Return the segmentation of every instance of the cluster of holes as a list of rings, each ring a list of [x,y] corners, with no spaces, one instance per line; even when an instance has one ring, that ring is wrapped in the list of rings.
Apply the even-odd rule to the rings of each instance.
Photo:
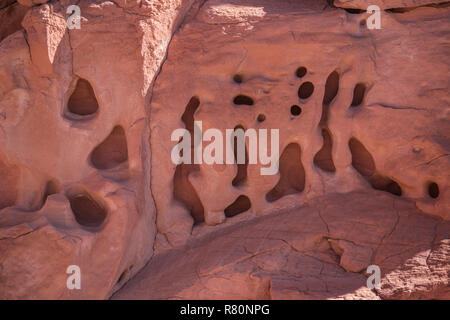
[[[44,206],[46,202],[48,197],[51,195],[60,193],[62,189],[61,184],[56,179],[48,180],[45,186],[43,196],[40,207],[36,209],[39,210]]]
[[[330,172],[335,172],[336,170],[332,157],[332,137],[330,132],[328,128],[324,128],[320,131],[322,132],[323,142],[322,148],[318,151],[314,157],[313,161],[316,166],[325,171]]]

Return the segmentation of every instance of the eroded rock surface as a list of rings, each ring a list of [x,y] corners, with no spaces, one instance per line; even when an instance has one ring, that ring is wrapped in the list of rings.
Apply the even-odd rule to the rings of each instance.
[[[325,299],[409,299],[427,298],[446,299],[450,298],[448,271],[448,238],[450,234],[450,222],[424,214],[410,202],[379,191],[366,190],[342,194],[332,194],[315,199],[299,209],[280,212],[252,219],[241,219],[236,223],[226,223],[219,228],[206,226],[200,227],[194,231],[192,240],[183,248],[169,250],[154,257],[148,266],[113,296],[117,299]],[[366,286],[366,268],[374,263],[382,270],[381,290],[371,291]]]

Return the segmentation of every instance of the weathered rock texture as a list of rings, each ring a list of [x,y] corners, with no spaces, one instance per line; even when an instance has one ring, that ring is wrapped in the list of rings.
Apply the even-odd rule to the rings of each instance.
[[[150,190],[150,161],[146,105],[152,82],[163,60],[171,36],[191,2],[181,1],[156,1],[140,4],[128,1],[128,7],[122,7],[122,2],[96,1],[79,1],[82,14],[81,30],[66,28],[66,9],[72,2],[61,1],[29,8],[22,22],[24,28],[6,37],[0,44],[0,192],[0,298],[105,298],[142,267],[152,257],[155,234],[155,209]],[[82,272],[82,289],[70,291],[66,286],[66,270],[69,265],[78,265]]]
[[[368,13],[338,7],[366,10],[366,1],[326,1],[212,0],[80,1],[81,30],[66,28],[66,10],[71,1],[32,1],[2,1],[0,7],[0,206],[0,298],[100,299],[109,297],[149,262],[145,268],[113,296],[119,299],[223,299],[449,299],[450,247],[450,130],[448,42],[450,7],[433,1],[372,1],[383,9],[408,8],[381,11],[381,30],[368,30],[365,25]],[[280,129],[279,174],[262,176],[260,164],[173,164],[171,133],[179,128],[195,131],[194,121],[202,121],[203,131],[215,127],[225,134],[225,129]],[[67,266],[79,265],[82,272],[81,290],[67,290]],[[368,265],[378,265],[381,270],[381,289],[371,290],[366,287]]]

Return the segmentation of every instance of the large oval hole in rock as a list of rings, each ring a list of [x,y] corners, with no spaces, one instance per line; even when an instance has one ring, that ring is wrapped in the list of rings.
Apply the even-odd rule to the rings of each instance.
[[[92,151],[91,156],[91,161],[94,166],[98,169],[110,169],[115,167],[127,161],[128,159],[128,154],[127,143],[125,134],[124,129],[120,126],[116,126],[105,140],[101,143]]]
[[[240,195],[231,205],[227,207],[224,211],[226,217],[232,217],[236,215],[247,211],[251,208],[251,204],[250,200],[247,196],[243,195]]]
[[[88,81],[80,78],[78,80],[74,91],[70,97],[68,103],[68,111],[74,114],[82,116],[92,115],[98,111],[98,103],[94,91],[92,87]]]
[[[107,211],[105,207],[93,198],[90,194],[83,190],[84,191],[79,190],[79,191],[71,193],[67,195],[70,203],[71,208],[77,222],[81,225],[87,227],[98,227],[102,225],[105,220],[107,216]]]
[[[276,186],[266,194],[266,199],[269,203],[275,201],[287,195],[303,191],[305,186],[305,172],[301,160],[301,151],[300,146],[296,143],[290,143],[284,150],[281,155],[279,163],[279,168],[280,178]]]
[[[233,103],[237,105],[253,105],[254,103],[253,99],[251,97],[244,95],[239,95],[234,98]]]
[[[299,98],[303,99],[307,99],[308,98],[313,94],[314,90],[314,85],[310,82],[309,81],[301,84],[298,90],[298,94]]]
[[[351,152],[352,158],[352,165],[361,175],[366,176],[370,176],[374,174],[376,169],[375,167],[375,163],[372,156],[367,150],[362,143],[355,138],[351,138],[349,141],[349,147]]]
[[[402,190],[399,184],[393,180],[378,173],[376,173],[367,179],[369,180],[369,181],[371,185],[374,189],[383,191],[388,192],[397,196],[401,196],[402,194]]]

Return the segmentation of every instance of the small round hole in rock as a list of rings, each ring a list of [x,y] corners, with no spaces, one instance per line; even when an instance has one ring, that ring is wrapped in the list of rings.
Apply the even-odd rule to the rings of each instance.
[[[121,283],[124,280],[128,273],[128,270],[124,270],[119,277],[117,281],[117,284]]]
[[[251,97],[244,95],[239,95],[234,98],[233,103],[237,105],[253,105],[254,103],[253,99]]]
[[[431,198],[435,199],[439,197],[439,188],[436,182],[431,182],[428,187],[428,193]]]
[[[243,76],[239,74],[235,74],[233,77],[233,81],[236,83],[242,83],[243,81]]]
[[[260,122],[264,122],[266,118],[267,117],[263,114],[259,114],[257,118],[257,121]]]
[[[307,71],[306,67],[299,67],[296,71],[296,73],[295,73],[298,78],[301,78],[306,75]]]
[[[295,105],[291,106],[291,107],[290,111],[293,116],[297,116],[301,114],[302,110],[298,105]]]
[[[359,9],[355,8],[344,8],[345,11],[351,14],[361,14],[366,12],[366,10]]]
[[[314,89],[314,85],[310,82],[305,82],[299,87],[298,92],[298,94],[299,98],[304,99],[309,98],[313,93]]]

